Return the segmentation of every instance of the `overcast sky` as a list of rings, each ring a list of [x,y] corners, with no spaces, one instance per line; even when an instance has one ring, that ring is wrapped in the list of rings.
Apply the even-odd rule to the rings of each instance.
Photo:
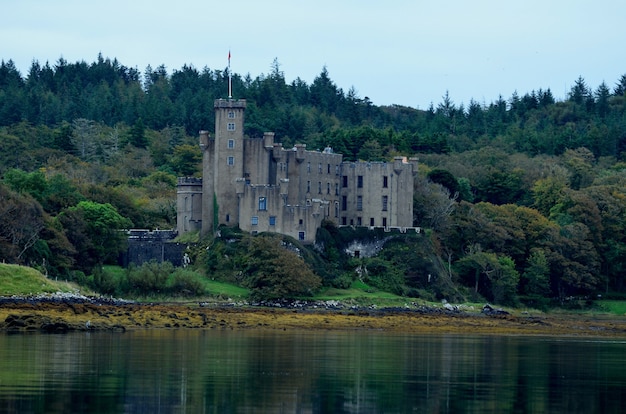
[[[230,48],[232,72],[253,77],[270,73],[273,60],[277,58],[288,82],[299,77],[310,85],[325,65],[332,80],[346,92],[353,86],[361,98],[368,96],[375,105],[396,104],[425,109],[432,103],[436,106],[447,91],[454,104],[468,104],[471,99],[487,105],[502,96],[508,100],[515,90],[521,95],[534,90],[550,88],[557,99],[564,99],[576,79],[581,75],[594,91],[604,80],[611,90],[626,71],[626,2],[622,0],[429,0],[319,0],[313,1],[265,0],[214,1],[210,0],[145,1],[123,0],[92,1],[82,0],[0,0],[0,60],[12,60],[25,77],[33,60],[53,65],[62,57],[72,63],[78,61],[95,62],[99,53],[143,73],[148,64],[155,68],[163,63],[169,74],[187,64],[198,68],[225,69]]]

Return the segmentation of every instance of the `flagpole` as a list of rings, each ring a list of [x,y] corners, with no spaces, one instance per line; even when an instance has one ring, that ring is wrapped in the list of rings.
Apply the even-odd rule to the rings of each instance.
[[[232,77],[230,64],[231,56],[230,50],[229,49],[228,58],[228,74],[229,78],[228,83],[228,98],[231,99],[232,99]]]

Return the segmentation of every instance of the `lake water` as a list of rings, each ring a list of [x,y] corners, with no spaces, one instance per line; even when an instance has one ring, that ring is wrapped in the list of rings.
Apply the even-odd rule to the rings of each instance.
[[[225,331],[207,330],[155,330],[120,333],[80,333],[61,335],[26,334],[14,335],[0,334],[0,413],[365,413],[626,413],[626,342],[618,341],[491,336],[419,335],[402,335],[377,332],[266,331],[260,330]]]

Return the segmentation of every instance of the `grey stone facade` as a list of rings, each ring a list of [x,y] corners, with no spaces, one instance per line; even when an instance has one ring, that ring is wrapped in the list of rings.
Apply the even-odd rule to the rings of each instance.
[[[274,133],[265,133],[262,138],[245,138],[243,129],[246,100],[219,100],[214,103],[216,121],[215,136],[210,138],[208,131],[201,131],[199,139],[203,155],[203,178],[179,178],[177,193],[177,230],[179,234],[199,230],[203,235],[213,233],[219,224],[236,225],[246,232],[273,232],[288,235],[304,242],[314,242],[316,232],[325,218],[339,225],[393,228],[413,227],[413,186],[417,165],[416,160],[396,157],[393,162],[344,162],[341,154],[335,154],[330,147],[321,151],[307,151],[305,144],[286,149],[279,143],[274,143]]]

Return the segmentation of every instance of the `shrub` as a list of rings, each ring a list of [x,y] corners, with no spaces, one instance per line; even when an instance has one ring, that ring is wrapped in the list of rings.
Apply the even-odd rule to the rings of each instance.
[[[184,296],[200,296],[206,293],[205,287],[200,275],[193,271],[185,269],[179,268],[172,274],[170,289],[173,294],[180,294]]]
[[[161,293],[165,291],[169,276],[173,273],[174,269],[173,265],[169,262],[164,262],[160,263],[153,260],[145,263],[138,267],[132,266],[128,268],[128,280],[131,290],[140,294]]]

